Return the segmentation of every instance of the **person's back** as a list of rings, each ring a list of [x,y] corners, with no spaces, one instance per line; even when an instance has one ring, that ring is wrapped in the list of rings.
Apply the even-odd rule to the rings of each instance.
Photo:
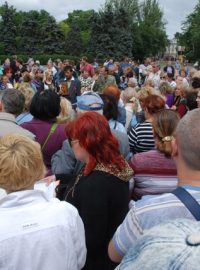
[[[0,224],[0,261],[1,269],[5,270],[13,268],[23,270],[32,269],[49,270],[81,269],[84,265],[86,257],[85,236],[83,224],[76,209],[65,202],[61,202],[57,199],[48,199],[43,191],[33,190],[33,187],[37,180],[44,177],[45,171],[41,149],[39,144],[21,135],[14,134],[5,136],[0,139],[0,188],[6,190],[7,195],[0,200],[0,213],[1,217]]]
[[[0,226],[0,261],[1,269],[11,269],[13,268],[23,270],[31,269],[52,270],[81,269],[84,263],[85,257],[85,248],[83,226],[77,211],[73,206],[65,202],[60,202],[57,198],[50,201],[46,198],[44,192],[33,190],[31,191],[20,191],[9,194],[0,201],[0,213],[1,217]],[[78,248],[76,241],[79,241]]]
[[[199,154],[200,122],[200,109],[195,109],[195,110],[188,112],[180,121],[176,129],[175,135],[171,141],[172,147],[172,156],[177,166],[178,188],[172,193],[168,193],[161,196],[147,196],[143,199],[137,202],[131,201],[131,208],[123,223],[119,227],[110,243],[109,250],[110,257],[114,262],[119,262],[123,256],[138,238],[140,238],[144,231],[163,222],[179,218],[195,219],[194,213],[189,206],[186,205],[179,195],[180,195],[180,191],[187,198],[193,196],[192,200],[198,205],[200,202],[200,159]]]
[[[146,270],[159,269],[172,270],[170,269],[183,270],[194,270],[199,269],[200,259],[199,255],[200,247],[200,231],[199,222],[186,219],[177,219],[177,220],[162,224],[153,228],[145,233],[143,237],[138,241],[136,245],[132,246],[120,265],[115,270],[124,270],[141,269]],[[147,261],[147,258],[151,258]]]
[[[177,185],[177,172],[174,160],[171,157],[172,149],[171,144],[175,130],[180,119],[176,112],[168,109],[164,109],[154,114],[154,118],[152,123],[153,127],[153,131],[154,137],[156,144],[156,150],[152,150],[142,153],[135,154],[131,159],[130,164],[134,172],[134,182],[135,184],[132,196],[133,199],[139,199],[145,195],[149,195],[160,194],[173,191]]]
[[[176,167],[174,162],[171,158],[167,158],[164,154],[159,152],[156,150],[151,150],[143,153],[135,154],[132,158],[130,164],[134,172],[134,189],[132,195],[132,199],[139,199],[145,195],[152,195],[165,193],[173,191],[177,185],[177,172]]]
[[[59,114],[61,109],[60,104],[60,97],[54,92],[50,90],[46,90],[41,92],[36,93],[33,98],[30,107],[30,111],[34,118],[30,121],[22,124],[22,127],[30,131],[36,136],[36,140],[41,146],[45,164],[50,171],[51,168],[51,158],[53,154],[61,148],[63,143],[66,138],[65,129],[65,125],[56,123],[56,118]]]

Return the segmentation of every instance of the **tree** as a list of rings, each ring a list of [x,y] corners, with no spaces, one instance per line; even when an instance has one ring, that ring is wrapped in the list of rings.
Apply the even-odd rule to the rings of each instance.
[[[138,58],[142,58],[146,56],[155,56],[160,52],[164,52],[167,44],[167,37],[165,28],[165,24],[163,20],[163,13],[160,8],[159,4],[157,0],[145,0],[140,6],[139,10],[138,19],[138,30],[136,26],[136,30],[135,28],[136,33],[134,36],[138,36],[136,34],[140,34],[138,50],[136,52]],[[142,52],[140,48],[140,47],[142,47]]]
[[[167,39],[165,28],[165,24],[163,20],[163,13],[161,10],[157,0],[145,0],[141,3],[137,0],[107,0],[103,9],[96,13],[94,15],[91,21],[92,30],[90,44],[90,51],[93,56],[98,55],[96,56],[101,58],[112,57],[119,59],[126,55],[127,56],[133,56],[137,59],[141,59],[147,56],[155,56],[159,53],[165,51]]]
[[[91,37],[89,47],[89,53],[94,57],[100,58],[102,60],[108,57],[112,57],[118,59],[120,59],[125,56],[131,56],[132,52],[132,38],[130,25],[129,16],[126,9],[121,6],[118,10],[112,3],[106,2],[105,7],[97,13],[94,13],[91,22]]]
[[[199,49],[200,43],[200,31],[199,33],[200,25],[200,0],[199,0],[193,11],[186,19],[182,26],[183,33],[179,33],[179,35],[178,40],[180,45],[185,46],[186,50],[186,56],[189,55],[190,55],[190,59],[193,60],[200,59],[200,53]]]
[[[22,22],[20,30],[21,36],[20,52],[23,54],[27,54],[30,56],[37,53],[41,53],[40,47],[41,42],[40,29],[41,25],[39,23],[39,12],[35,11],[30,11],[26,13]]]
[[[85,54],[88,50],[88,45],[90,37],[91,30],[90,21],[92,16],[94,12],[93,10],[89,10],[85,11],[81,10],[74,10],[74,11],[68,14],[68,18],[59,23],[60,26],[66,37],[72,26],[72,24],[76,24],[80,32],[81,37],[82,49],[82,50]]]
[[[9,7],[7,2],[5,2],[5,4],[1,6],[0,13],[1,17],[0,28],[0,35],[2,42],[3,49],[6,55],[7,54],[16,54],[17,49],[16,46],[16,27],[14,18],[16,11],[13,6],[11,6]]]
[[[42,42],[41,52],[45,54],[62,54],[64,46],[64,34],[61,29],[57,24],[54,18],[47,13],[48,15],[41,23],[40,21],[41,26],[40,30],[40,34]],[[41,13],[47,12],[45,11],[41,11]],[[43,16],[40,17],[44,18]]]
[[[79,27],[77,25],[75,22],[72,22],[71,28],[67,35],[66,40],[66,53],[71,56],[80,56],[82,52],[82,41]]]

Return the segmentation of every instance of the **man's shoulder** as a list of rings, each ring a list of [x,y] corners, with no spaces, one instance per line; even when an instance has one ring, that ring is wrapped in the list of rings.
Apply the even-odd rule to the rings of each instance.
[[[131,209],[134,209],[138,214],[147,212],[161,209],[161,211],[164,207],[165,209],[169,208],[178,207],[183,205],[179,199],[172,193],[164,193],[166,194],[158,195],[149,195],[145,196],[140,200],[136,202],[131,201],[130,203]],[[191,188],[186,188],[187,191],[199,201],[200,201],[200,190],[196,190]]]
[[[139,211],[141,209],[146,208],[144,209],[149,209],[155,205],[161,205],[171,201],[172,200],[177,200],[177,198],[171,193],[164,193],[166,194],[158,195],[147,195],[145,196],[140,200],[136,202],[131,201],[130,204],[132,206],[134,205],[136,210]]]

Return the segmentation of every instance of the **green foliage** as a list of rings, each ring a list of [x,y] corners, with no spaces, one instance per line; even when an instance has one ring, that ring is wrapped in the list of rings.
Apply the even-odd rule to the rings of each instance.
[[[82,42],[80,30],[78,27],[78,25],[74,23],[72,23],[71,28],[67,35],[66,40],[66,53],[69,55],[74,56],[72,55],[80,56],[82,52]]]
[[[31,57],[36,60],[39,60],[42,65],[48,64],[47,63],[50,58],[53,60],[59,59],[64,60],[66,59],[75,61],[75,62],[79,61],[80,58],[75,56],[71,56],[62,54],[62,55],[52,54],[48,55],[42,54],[43,55],[37,54],[33,55]],[[30,56],[28,55],[21,54],[17,57],[22,60],[23,60],[24,63],[26,63]],[[6,58],[10,58],[13,56],[11,55],[6,55],[0,54],[0,62],[2,63]],[[0,45],[1,47],[1,43]]]
[[[10,54],[16,54],[17,49],[16,46],[16,27],[14,19],[14,14],[15,16],[16,11],[13,6],[11,6],[9,7],[7,2],[5,2],[5,3],[2,7],[1,5],[0,13],[1,17],[0,28],[0,36],[3,43],[3,45],[5,53]]]
[[[60,23],[60,25],[65,34],[67,38],[67,52],[69,51],[69,44],[68,39],[69,41],[68,35],[71,36],[72,27],[73,27],[73,31],[75,31],[76,37],[81,45],[81,49],[79,47],[77,51],[80,56],[82,50],[84,53],[88,51],[88,46],[90,37],[91,29],[90,22],[94,12],[93,10],[81,11],[83,10],[76,10],[68,14],[68,18]],[[72,47],[72,52],[74,47],[75,46],[70,45],[70,49]],[[79,34],[76,34],[77,31],[81,33],[79,38]],[[77,29],[74,29],[74,25],[76,25]],[[76,43],[75,47],[77,47]]]
[[[133,56],[137,59],[141,59],[147,56],[154,56],[163,51],[164,53],[167,42],[167,38],[165,30],[165,25],[163,19],[163,13],[159,6],[158,1],[154,0],[146,0],[140,4],[138,0],[107,0],[104,8],[99,12],[94,14],[92,20],[91,38],[90,43],[89,52],[91,52],[93,56],[97,55],[98,58],[114,57],[118,60],[124,56]]]
[[[83,10],[76,10],[71,13],[68,14],[68,18],[65,21],[67,24],[71,26],[74,22],[77,25],[80,31],[80,32],[87,31],[88,31],[90,22],[90,18],[91,18],[94,12],[93,10],[81,11]]]
[[[20,54],[29,56],[36,55],[59,55],[66,54],[70,56],[75,56],[79,58],[82,55],[86,55],[92,58],[97,58],[104,61],[106,57],[111,57],[119,60],[126,56],[132,57],[140,59],[146,56],[154,56],[165,50],[167,41],[163,19],[163,14],[157,0],[143,0],[143,2],[136,0],[106,0],[105,4],[97,13],[92,10],[83,11],[81,10],[76,10],[68,14],[68,18],[58,23],[56,21],[54,17],[44,10],[39,11],[33,10],[28,12],[16,11],[13,6],[8,6],[7,2],[0,7],[0,13],[1,17],[0,24],[0,39],[1,37],[0,50],[0,54]],[[199,25],[192,32],[192,37],[196,40],[193,45],[195,52],[200,40],[198,29]],[[190,17],[188,26],[191,30],[190,24],[197,21],[196,15]],[[190,38],[188,31],[183,38]],[[189,43],[187,48],[191,50]]]
[[[70,27],[68,23],[64,21],[62,21],[58,24],[65,37],[66,37],[70,29]]]
[[[189,58],[189,60],[193,60],[200,59],[200,49],[199,51],[200,43],[200,30],[199,32],[200,26],[200,0],[199,0],[193,12],[188,16],[183,24],[182,31],[183,29],[183,33],[177,33],[176,35],[178,39],[179,44],[186,47],[186,54]]]
[[[124,55],[131,56],[132,54],[132,37],[131,33],[129,17],[126,9],[120,6],[120,9],[115,9],[110,3],[106,3],[105,7],[98,13],[93,14],[91,25],[91,37],[89,47],[89,51],[93,56],[99,59],[104,59],[108,57],[113,57],[117,59],[121,59]]]

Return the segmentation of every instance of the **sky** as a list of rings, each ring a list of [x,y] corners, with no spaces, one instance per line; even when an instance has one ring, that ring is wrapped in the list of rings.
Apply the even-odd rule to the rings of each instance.
[[[72,11],[78,9],[85,10],[92,9],[97,10],[104,4],[105,0],[25,0],[7,0],[8,4],[14,6],[18,10],[28,11],[33,9],[38,10],[43,9],[47,11],[56,18],[57,22],[67,18],[67,14]],[[198,1],[199,0],[159,0],[161,8],[164,13],[164,18],[167,23],[166,26],[167,33],[169,38],[173,38],[174,34],[181,31],[181,23],[185,20],[186,16],[190,14],[193,10]],[[0,0],[1,6],[6,0]]]

